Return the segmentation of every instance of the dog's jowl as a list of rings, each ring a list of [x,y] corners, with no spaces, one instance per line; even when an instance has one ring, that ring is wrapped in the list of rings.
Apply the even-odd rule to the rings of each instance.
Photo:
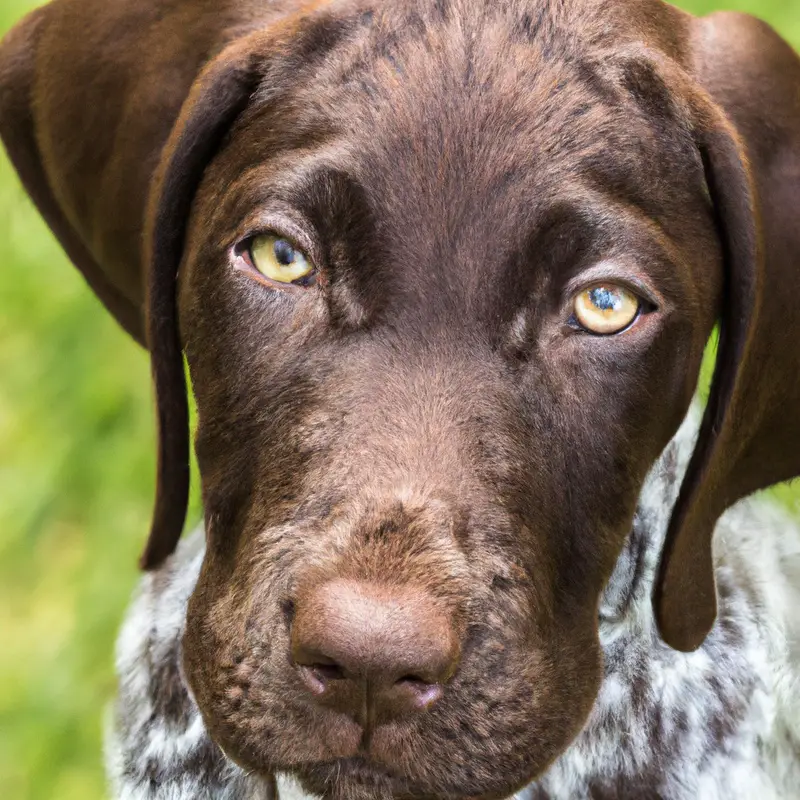
[[[800,796],[800,534],[783,516],[763,506],[731,506],[756,491],[800,474],[800,59],[769,27],[747,16],[723,13],[699,20],[657,0],[363,0],[303,3],[278,0],[56,0],[23,20],[0,45],[0,134],[22,181],[73,262],[114,316],[151,354],[159,423],[158,484],[153,525],[141,564],[150,574],[120,644],[121,702],[109,760],[119,796],[124,798],[267,797],[298,792],[340,800],[483,798],[790,798]],[[198,409],[196,440],[205,515],[204,539],[177,546],[187,509],[189,438],[184,356]],[[721,339],[708,403],[702,419],[689,413],[706,342],[717,323]]]

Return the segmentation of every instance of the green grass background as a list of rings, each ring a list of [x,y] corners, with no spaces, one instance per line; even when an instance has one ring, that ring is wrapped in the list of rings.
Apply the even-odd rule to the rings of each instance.
[[[4,800],[91,800],[105,796],[101,754],[102,711],[114,690],[112,655],[114,636],[136,579],[135,561],[148,527],[154,480],[154,427],[147,358],[114,324],[65,258],[24,194],[4,154],[0,151],[0,797]],[[722,7],[753,11],[770,21],[800,48],[800,0],[685,0],[683,6],[700,13]],[[36,4],[33,0],[0,0],[0,35]],[[796,505],[800,494],[783,487],[782,498]]]

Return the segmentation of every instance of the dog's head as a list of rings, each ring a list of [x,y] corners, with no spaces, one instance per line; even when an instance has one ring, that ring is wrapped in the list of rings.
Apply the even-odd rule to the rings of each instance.
[[[224,751],[252,771],[294,771],[309,788],[343,797],[504,797],[539,774],[581,729],[599,687],[601,659],[597,631],[597,602],[628,533],[645,475],[688,411],[707,340],[719,320],[722,340],[707,414],[667,537],[655,605],[664,639],[683,650],[698,647],[716,616],[710,538],[720,513],[743,495],[800,472],[800,379],[797,244],[789,213],[800,201],[800,108],[777,108],[791,94],[778,71],[800,71],[788,48],[774,57],[775,80],[757,96],[736,71],[736,46],[769,33],[742,21],[697,23],[661,3],[431,3],[316,5],[233,43],[207,67],[193,87],[161,160],[148,213],[149,333],[159,411],[161,449],[157,510],[144,565],[155,566],[173,550],[183,524],[188,473],[188,430],[182,352],[186,354],[199,416],[197,443],[208,536],[207,555],[186,622],[185,672],[211,732]]]

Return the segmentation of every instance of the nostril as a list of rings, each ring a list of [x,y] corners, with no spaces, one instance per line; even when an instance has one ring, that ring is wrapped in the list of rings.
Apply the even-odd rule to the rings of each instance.
[[[345,679],[345,675],[341,667],[334,663],[313,663],[309,664],[297,664],[300,675],[308,687],[317,695],[325,693],[328,687],[329,683]]]
[[[336,664],[319,663],[317,664],[313,664],[308,667],[311,671],[323,681],[340,680],[345,678],[344,672],[340,666]]]
[[[441,698],[443,693],[443,689],[441,685],[437,683],[431,683],[412,675],[401,677],[395,685],[408,694],[412,704],[418,708],[426,708]]]

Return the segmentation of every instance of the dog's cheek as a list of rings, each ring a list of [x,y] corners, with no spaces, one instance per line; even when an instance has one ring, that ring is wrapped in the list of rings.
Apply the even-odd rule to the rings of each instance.
[[[228,756],[248,771],[263,774],[296,762],[328,761],[351,751],[360,735],[355,726],[346,727],[304,703],[305,693],[290,662],[289,619],[282,601],[287,595],[291,564],[284,546],[284,558],[259,536],[244,537],[252,545],[234,568],[208,550],[196,591],[190,600],[183,643],[183,670],[210,735]],[[271,555],[259,557],[255,550],[269,550]],[[281,536],[276,534],[274,544],[280,549]]]
[[[248,587],[244,585],[221,564],[215,564],[213,555],[207,554],[199,582],[189,603],[183,643],[183,667],[185,676],[212,737],[232,758],[251,757],[261,754],[248,753],[247,743],[271,734],[263,715],[253,714],[254,691],[264,672],[269,672],[276,653],[281,647],[279,626],[274,626],[272,637],[260,637],[257,642],[252,641],[254,624],[252,601],[248,596]],[[259,608],[255,618],[256,622],[271,623]]]
[[[535,780],[565,750],[583,728],[599,690],[602,668],[599,645],[591,627],[578,630],[563,631],[548,642],[535,643],[509,640],[501,636],[489,636],[462,670],[453,688],[452,701],[433,708],[411,735],[406,731],[388,729],[379,733],[373,743],[389,758],[403,751],[403,763],[413,766],[408,777],[444,796],[455,786],[470,786],[475,797],[503,797]],[[439,754],[435,762],[430,760],[430,752]]]
[[[232,568],[249,529],[255,531],[281,524],[295,515],[298,506],[309,494],[306,480],[311,460],[325,450],[327,441],[318,432],[335,435],[336,420],[319,420],[324,392],[320,387],[329,363],[302,332],[286,336],[282,329],[275,334],[277,341],[266,338],[255,343],[235,340],[235,331],[229,331],[230,346],[208,345],[187,353],[198,407],[198,420],[195,443],[203,491],[203,502],[209,529],[209,548],[227,554]],[[302,358],[295,356],[298,349],[304,353]]]

